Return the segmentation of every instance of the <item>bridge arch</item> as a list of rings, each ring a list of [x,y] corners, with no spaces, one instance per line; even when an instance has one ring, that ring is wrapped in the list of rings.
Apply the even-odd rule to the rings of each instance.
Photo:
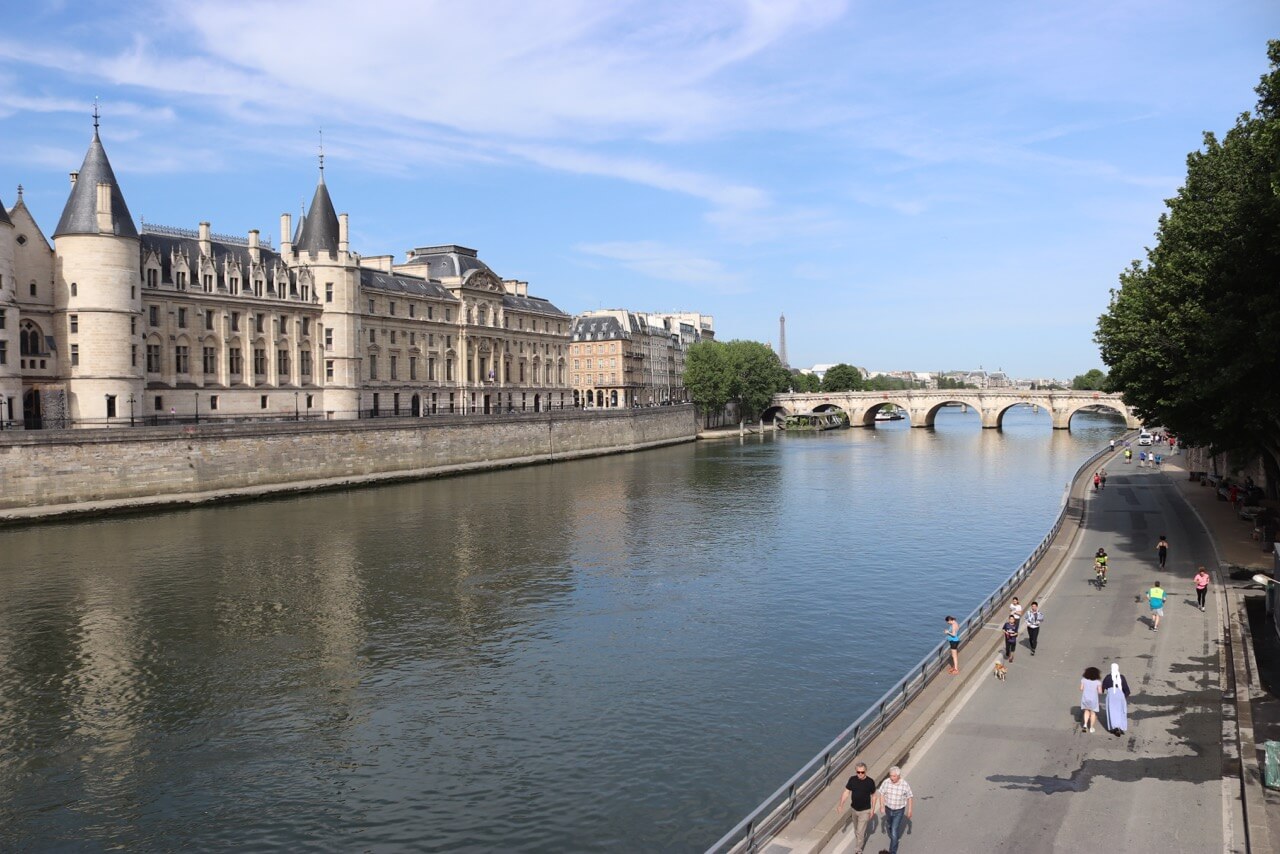
[[[866,401],[866,408],[861,411],[858,421],[865,427],[876,427],[876,415],[882,410],[902,409],[908,411],[908,417],[914,427],[915,415],[906,401],[900,398],[895,399],[892,394],[884,394],[880,400]]]
[[[1139,420],[1130,413],[1122,401],[1105,397],[1099,397],[1092,400],[1077,402],[1064,408],[1061,413],[1061,429],[1069,429],[1070,420],[1076,413],[1091,407],[1099,407],[1109,409],[1124,419],[1127,428],[1135,428],[1140,426]],[[1059,428],[1058,419],[1055,416],[1055,428]]]
[[[953,404],[961,404],[974,411],[984,427],[988,426],[986,410],[978,399],[963,395],[957,395],[953,397],[935,399],[930,401],[924,406],[919,408],[919,417],[914,410],[910,409],[913,427],[934,427],[937,415],[943,408]]]
[[[779,405],[773,405],[764,410],[761,416],[761,422],[766,425],[771,425],[780,419],[792,413],[785,406]]]

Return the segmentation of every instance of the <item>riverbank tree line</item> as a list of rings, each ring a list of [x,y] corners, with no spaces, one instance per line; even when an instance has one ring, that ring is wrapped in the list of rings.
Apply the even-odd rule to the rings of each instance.
[[[1244,460],[1262,457],[1270,494],[1275,497],[1280,474],[1280,250],[1280,40],[1268,44],[1269,71],[1260,79],[1256,111],[1243,113],[1221,140],[1206,131],[1201,149],[1188,154],[1186,180],[1159,219],[1155,245],[1120,275],[1120,287],[1112,291],[1109,307],[1099,320],[1095,336],[1112,385],[1147,423],[1162,425],[1189,443]]]

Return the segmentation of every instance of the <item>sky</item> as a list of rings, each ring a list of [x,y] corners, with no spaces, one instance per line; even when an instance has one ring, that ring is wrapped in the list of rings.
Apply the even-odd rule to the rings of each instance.
[[[313,194],[322,139],[327,183],[337,210],[350,214],[351,248],[365,255],[403,254],[413,247],[452,242],[474,248],[493,270],[570,313],[605,308],[710,313],[720,339],[746,338],[778,346],[779,316],[786,314],[787,361],[795,368],[842,361],[875,370],[1002,370],[1016,377],[1069,377],[1102,365],[1092,334],[1121,271],[1153,242],[1159,216],[1185,177],[1185,156],[1254,106],[1268,38],[1280,38],[1280,4],[1267,0],[1039,3],[821,0],[365,0],[35,2],[6,7],[0,29],[0,201],[12,207],[17,188],[49,237],[91,139],[93,100],[100,99],[102,139],[135,220],[242,235],[255,228],[279,242],[279,214],[297,211]]]

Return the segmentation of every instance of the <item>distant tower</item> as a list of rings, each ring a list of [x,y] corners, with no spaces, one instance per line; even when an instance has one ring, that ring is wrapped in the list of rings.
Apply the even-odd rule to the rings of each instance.
[[[782,365],[785,369],[789,367],[787,356],[786,345],[785,320],[785,314],[781,314],[779,319],[780,325],[779,348],[779,358]]]

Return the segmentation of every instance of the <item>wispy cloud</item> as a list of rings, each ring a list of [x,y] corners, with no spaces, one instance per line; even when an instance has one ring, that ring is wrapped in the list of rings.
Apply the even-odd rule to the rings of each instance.
[[[749,291],[742,275],[727,269],[718,261],[698,256],[681,249],[651,241],[632,242],[608,242],[576,245],[575,249],[580,253],[619,262],[625,267],[648,277],[689,285],[701,290],[719,294],[740,294]]]

